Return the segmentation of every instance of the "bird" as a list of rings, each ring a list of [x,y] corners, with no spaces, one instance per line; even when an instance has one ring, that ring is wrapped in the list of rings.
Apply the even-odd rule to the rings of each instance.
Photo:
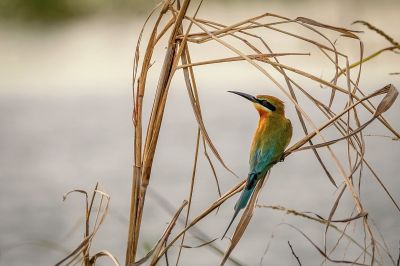
[[[284,151],[291,139],[292,135],[292,125],[290,120],[285,117],[285,108],[284,104],[279,98],[269,95],[263,95],[253,96],[242,92],[232,91],[227,91],[240,96],[252,102],[259,115],[259,119],[258,126],[254,135],[250,151],[249,166],[249,171],[245,186],[234,208],[234,214],[222,238],[224,238],[236,217],[241,209],[245,208],[258,182],[263,179],[274,164],[279,161],[283,160]]]

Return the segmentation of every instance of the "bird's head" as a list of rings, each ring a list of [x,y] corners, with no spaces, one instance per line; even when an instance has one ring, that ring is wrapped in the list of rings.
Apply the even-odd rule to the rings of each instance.
[[[257,110],[260,114],[261,115],[265,114],[274,113],[282,115],[286,114],[285,113],[284,103],[279,99],[276,97],[268,95],[261,95],[253,96],[245,93],[233,91],[227,91],[236,94],[243,97],[252,102]]]

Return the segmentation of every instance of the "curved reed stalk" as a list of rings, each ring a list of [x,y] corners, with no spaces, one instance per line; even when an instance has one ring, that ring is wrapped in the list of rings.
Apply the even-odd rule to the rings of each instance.
[[[325,225],[323,248],[316,245],[308,235],[299,228],[289,225],[309,242],[321,255],[323,259],[336,263],[360,265],[381,265],[385,258],[396,264],[384,240],[379,240],[380,232],[373,226],[360,196],[361,184],[365,166],[370,171],[400,214],[400,207],[365,156],[367,146],[363,135],[365,128],[375,120],[396,139],[400,139],[400,134],[383,115],[396,101],[398,91],[391,83],[370,93],[372,89],[361,87],[362,66],[384,52],[400,53],[399,43],[383,31],[364,21],[358,22],[376,32],[391,43],[391,47],[385,47],[364,58],[364,44],[358,35],[359,31],[328,25],[305,17],[291,18],[271,13],[265,13],[228,25],[198,17],[198,12],[202,5],[202,0],[195,5],[189,0],[164,0],[150,13],[140,33],[134,56],[133,77],[133,97],[134,157],[129,228],[125,265],[139,265],[150,261],[150,265],[156,265],[169,249],[180,242],[177,266],[185,247],[185,234],[228,200],[243,189],[245,181],[240,181],[225,193],[221,193],[213,158],[230,174],[236,175],[224,160],[208,133],[203,118],[195,69],[214,64],[232,64],[238,61],[246,62],[255,72],[259,72],[279,90],[296,110],[304,135],[286,150],[284,157],[296,155],[307,150],[312,150],[328,181],[339,190],[326,218],[317,215],[277,206],[263,206]],[[182,73],[198,128],[195,156],[188,197],[180,207],[154,247],[144,258],[137,260],[137,251],[147,190],[151,182],[151,172],[171,82],[175,76]],[[190,212],[194,194],[197,161],[200,156],[200,141],[203,142],[204,156],[210,165],[219,195],[217,199],[200,213],[194,214]],[[166,50],[156,89],[148,124],[143,123],[143,100],[148,94],[147,82],[154,51],[167,46]],[[265,180],[259,183],[235,230],[231,241],[221,259],[221,265],[229,260],[238,264],[230,255],[240,241],[250,222]],[[115,260],[106,250],[90,257],[88,249],[101,221],[91,234],[87,228],[83,242],[63,262],[72,257],[76,258],[81,254],[86,265],[94,264],[98,257],[107,256]],[[279,33],[285,42],[294,39],[308,45],[305,51],[285,51],[273,50],[268,40],[262,37],[267,32]],[[189,47],[207,45],[208,49],[219,46],[236,55],[234,56],[192,61]],[[332,77],[323,79],[319,74],[285,62],[285,57],[299,57],[319,65],[322,59],[328,62],[327,70]],[[354,260],[333,258],[334,252],[346,238],[349,245],[353,245],[362,251]],[[347,50],[337,46],[335,41],[342,38],[351,39],[360,56],[356,62],[350,62]],[[335,214],[342,206],[341,199],[345,193],[350,193],[353,201],[353,211],[350,216],[338,219]],[[183,209],[187,208],[183,229],[178,232],[173,231]],[[327,243],[329,229],[337,233],[336,244],[329,251]],[[348,230],[349,225],[354,225],[354,231],[365,235],[365,243],[359,243]],[[346,156],[339,156],[332,146],[345,141]],[[150,34],[142,58],[142,35],[150,26]],[[212,248],[222,254],[213,239],[197,246]],[[326,120],[320,124],[314,121],[316,113]],[[305,104],[315,107],[315,114],[305,110]],[[332,128],[337,136],[331,138],[326,132]],[[362,121],[360,113],[371,115],[366,121]],[[328,154],[327,159],[320,156],[321,150]],[[202,233],[202,238],[214,239]],[[315,84],[310,88],[305,82]],[[327,165],[335,167],[335,173]],[[322,92],[329,97],[320,97]],[[357,226],[357,221],[361,221],[362,226]],[[322,91],[320,87],[330,88]],[[195,10],[189,9],[190,3]]]
[[[334,214],[340,206],[340,199],[346,190],[351,193],[357,213],[353,218],[344,218],[343,222],[350,223],[358,219],[363,219],[363,228],[371,243],[365,245],[363,252],[370,255],[370,263],[376,262],[377,241],[358,191],[354,184],[354,174],[359,170],[361,179],[363,165],[367,165],[370,170],[375,172],[364,157],[366,146],[362,135],[363,131],[372,121],[377,120],[396,137],[400,135],[382,115],[394,102],[399,92],[391,84],[368,95],[358,83],[362,77],[361,66],[384,51],[399,51],[399,46],[385,48],[367,57],[363,57],[363,43],[358,36],[358,31],[332,26],[304,17],[292,19],[276,14],[266,13],[229,25],[203,19],[196,17],[201,1],[192,17],[187,12],[190,0],[185,0],[181,5],[178,0],[176,8],[172,2],[165,1],[159,16],[171,16],[166,25],[161,30],[162,35],[170,31],[167,51],[160,77],[146,136],[144,148],[141,144],[142,127],[140,123],[144,83],[153,50],[161,39],[152,34],[148,44],[142,64],[141,73],[134,90],[136,95],[134,112],[135,140],[135,163],[131,217],[127,256],[127,265],[135,260],[139,232],[146,190],[150,180],[151,167],[171,79],[177,74],[177,70],[182,70],[193,110],[199,127],[201,137],[223,167],[232,172],[223,160],[208,134],[201,113],[201,107],[198,95],[194,69],[212,64],[229,63],[240,61],[246,61],[273,83],[291,102],[296,109],[298,117],[302,125],[305,135],[285,151],[285,157],[307,149],[312,149],[330,181],[336,186],[338,178],[333,178],[326,166],[327,162],[319,156],[318,149],[327,149],[331,161],[336,167],[344,183],[326,221],[325,238],[329,229],[335,221]],[[309,56],[313,53],[296,51],[290,52],[271,51],[267,41],[251,30],[255,29],[262,31],[273,31],[281,33],[283,38],[295,38],[311,45],[332,63],[333,78],[329,79],[320,78],[315,74],[280,62],[280,57],[295,56]],[[218,58],[195,62],[190,60],[189,44],[202,45],[209,42],[222,46],[236,54],[235,57]],[[200,214],[180,232],[157,255],[153,255],[153,263],[157,262],[180,237],[183,246],[185,232],[241,189],[243,182],[234,187],[226,194],[222,196]],[[261,190],[259,186],[236,229],[229,247],[221,264],[225,263],[233,249],[240,240],[251,218],[257,197]],[[337,38],[351,38],[358,44],[360,57],[358,61],[350,64],[346,52],[338,48],[328,35],[337,33]],[[309,90],[304,89],[299,80],[304,78],[312,81],[316,84],[332,88],[329,103],[323,103]],[[321,125],[317,125],[298,100],[299,93],[307,97],[328,120]],[[340,141],[348,142],[348,157],[344,159],[337,156],[331,146]],[[232,37],[241,41],[255,53],[247,54],[234,46],[227,37]],[[324,133],[326,128],[336,127],[338,135],[335,139],[328,139]],[[343,101],[343,97],[336,97],[337,94],[347,95],[343,110],[335,110],[332,106],[339,101]],[[372,115],[368,121],[362,123],[359,117],[360,107]],[[400,211],[397,203],[376,174],[374,174],[396,207]],[[292,24],[303,29],[301,31],[292,31],[278,27]],[[374,105],[370,100],[381,95],[385,95],[378,105]],[[273,75],[283,75],[286,84],[280,83]],[[192,201],[192,193],[195,188],[192,181],[188,201]],[[315,38],[305,37],[308,31],[317,34]],[[152,32],[157,33],[160,19],[157,20]],[[276,72],[272,73],[265,68],[270,65]],[[355,80],[351,71],[358,67]],[[192,26],[196,26],[201,32],[192,32]],[[325,246],[321,252],[329,259]],[[139,48],[136,52],[136,67],[138,64]],[[186,29],[182,25],[183,20],[188,22]],[[354,264],[364,265],[354,260]],[[323,141],[318,144],[317,137]],[[387,40],[389,35],[382,34]],[[196,158],[199,144],[197,141]],[[259,48],[259,42],[264,47]]]

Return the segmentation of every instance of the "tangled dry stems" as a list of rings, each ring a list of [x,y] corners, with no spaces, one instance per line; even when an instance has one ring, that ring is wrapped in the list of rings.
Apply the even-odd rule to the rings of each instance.
[[[185,233],[234,195],[243,189],[245,181],[241,181],[222,195],[213,161],[208,150],[227,171],[237,176],[227,165],[208,134],[203,118],[194,68],[215,64],[226,64],[238,61],[245,61],[274,85],[286,98],[295,107],[304,135],[285,151],[284,158],[298,152],[311,149],[331,184],[338,189],[337,197],[326,219],[316,214],[312,215],[278,206],[257,206],[257,199],[267,179],[259,183],[235,230],[228,248],[223,253],[215,244],[215,240],[205,240],[204,246],[211,247],[224,254],[221,262],[221,266],[228,260],[238,264],[230,255],[244,233],[251,219],[256,206],[282,211],[325,225],[325,244],[321,248],[299,228],[289,225],[306,238],[325,260],[337,263],[360,265],[382,265],[385,257],[396,266],[396,261],[385,243],[378,240],[379,231],[372,225],[360,196],[361,182],[365,167],[371,172],[396,208],[400,212],[399,206],[364,155],[367,147],[364,138],[364,129],[375,119],[397,139],[400,135],[383,116],[395,101],[398,91],[391,83],[371,93],[359,85],[362,75],[362,66],[384,52],[400,52],[399,44],[383,31],[364,21],[356,21],[383,36],[391,45],[364,57],[364,45],[358,36],[358,31],[328,25],[308,18],[300,17],[293,19],[269,12],[228,25],[196,17],[203,1],[198,3],[192,16],[188,11],[191,0],[177,1],[165,0],[150,13],[140,33],[135,53],[133,72],[133,89],[134,161],[129,230],[125,265],[139,265],[150,261],[150,265],[155,265],[180,240],[177,265],[185,243]],[[142,259],[136,260],[141,225],[147,190],[151,180],[151,173],[166,102],[172,79],[180,70],[183,74],[187,90],[198,128],[192,175],[187,197],[152,250]],[[189,221],[193,192],[195,188],[196,168],[201,142],[215,179],[220,197]],[[143,125],[143,100],[147,91],[147,80],[154,52],[166,38],[167,46],[148,124]],[[293,56],[304,56],[308,61],[315,52],[328,59],[333,75],[331,79],[324,79],[311,72],[280,62],[282,58]],[[266,31],[279,32],[284,40],[294,38],[313,46],[313,51],[275,52],[261,34]],[[191,62],[190,45],[203,45],[209,43],[223,47],[238,56]],[[87,225],[85,238],[76,250],[66,259],[82,257],[85,264],[92,265],[99,256],[113,256],[107,252],[99,253],[90,258],[89,251],[91,241],[101,222],[90,233]],[[360,255],[353,260],[335,259],[330,256],[344,238],[360,249]],[[345,190],[351,194],[354,205],[352,217],[333,219]],[[351,39],[359,50],[359,59],[351,63],[348,54],[337,47],[336,42],[342,38]],[[304,104],[298,98],[307,98],[327,121],[318,125],[304,109]],[[364,243],[359,243],[347,230],[349,225],[359,220],[363,222],[360,229],[366,236]],[[347,142],[347,158],[339,157],[331,146],[338,142]],[[330,228],[340,234],[334,247],[328,251],[326,241]],[[178,219],[186,207],[184,229],[174,234],[173,230]],[[316,92],[319,85],[329,88],[329,102],[324,102]],[[143,32],[153,23],[143,56],[141,43]],[[336,138],[328,138],[323,132],[329,128],[336,128]],[[237,42],[254,53],[249,54],[234,46]],[[370,117],[365,123],[360,118],[362,112],[370,113]],[[314,82],[315,86],[311,89],[304,87],[304,80]],[[329,165],[334,165],[341,178],[335,178]],[[329,160],[321,158],[321,149],[325,149],[329,155]],[[381,96],[380,102],[376,105],[372,100]],[[316,37],[308,38],[310,32]],[[284,82],[280,82],[277,76],[283,78]],[[338,110],[333,106],[343,106]],[[291,31],[288,26],[297,29]],[[338,223],[345,225],[339,228]],[[100,220],[104,219],[105,211]]]

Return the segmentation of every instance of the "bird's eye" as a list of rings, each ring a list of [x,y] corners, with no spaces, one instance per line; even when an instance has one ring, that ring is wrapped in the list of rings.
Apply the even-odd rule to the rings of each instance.
[[[275,111],[276,109],[276,107],[272,104],[266,100],[261,100],[260,103],[262,105],[268,109],[272,111]]]

